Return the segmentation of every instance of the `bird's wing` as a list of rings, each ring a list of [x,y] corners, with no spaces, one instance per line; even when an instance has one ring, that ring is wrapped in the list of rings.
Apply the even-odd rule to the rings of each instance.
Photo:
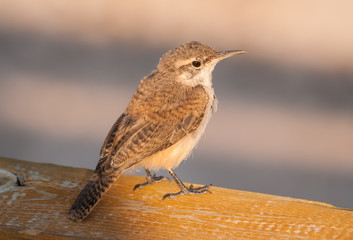
[[[154,154],[171,146],[180,140],[188,134],[196,130],[204,117],[205,110],[208,100],[208,96],[202,88],[197,88],[190,94],[190,98],[173,105],[173,108],[165,107],[157,108],[153,111],[149,111],[144,117],[135,118],[126,113],[121,116],[113,126],[105,141],[101,151],[101,157],[95,170],[101,173],[107,173],[112,172],[119,168],[122,171],[136,164],[146,158]]]
[[[118,147],[127,139],[134,133],[138,131],[140,129],[145,125],[143,121],[136,121],[134,117],[131,116],[124,112],[117,120],[113,125],[108,134],[101,148],[100,155],[100,160],[108,155],[110,155],[111,149]]]
[[[100,201],[102,194],[108,190],[111,185],[124,170],[153,154],[169,147],[180,140],[187,134],[196,130],[203,118],[203,111],[198,111],[205,106],[200,103],[188,107],[187,114],[180,114],[180,111],[185,111],[185,106],[179,106],[168,111],[165,109],[151,113],[143,118],[138,118],[138,120],[126,113],[122,114],[113,126],[104,143],[101,152],[101,157],[99,161],[94,174],[79,195],[72,206],[69,213],[69,218],[75,221],[80,221],[86,217],[96,204]],[[155,120],[159,117],[158,121]]]

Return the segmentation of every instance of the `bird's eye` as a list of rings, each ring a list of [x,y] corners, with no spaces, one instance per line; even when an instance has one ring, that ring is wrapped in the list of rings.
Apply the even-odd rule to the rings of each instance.
[[[197,68],[201,66],[201,62],[199,61],[193,61],[192,64],[195,68]]]

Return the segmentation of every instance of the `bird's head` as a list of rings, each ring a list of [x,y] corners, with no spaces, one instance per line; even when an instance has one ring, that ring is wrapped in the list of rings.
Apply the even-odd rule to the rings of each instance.
[[[190,42],[182,45],[174,49],[169,51],[162,56],[158,65],[158,69],[161,71],[168,72],[176,75],[176,80],[185,84],[193,86],[200,85],[212,86],[212,72],[216,64],[223,59],[239,54],[247,53],[243,50],[236,50],[224,51],[218,52],[212,48],[204,44],[197,42]]]

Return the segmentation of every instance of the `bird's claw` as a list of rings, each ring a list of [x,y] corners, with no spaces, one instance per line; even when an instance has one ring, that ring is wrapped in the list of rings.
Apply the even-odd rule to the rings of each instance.
[[[140,189],[146,186],[153,184],[153,183],[162,181],[167,180],[171,180],[167,177],[161,176],[156,176],[156,174],[152,175],[154,176],[148,177],[147,178],[147,182],[139,184],[136,184],[133,189],[134,192],[138,187]]]
[[[163,200],[164,200],[169,197],[169,198],[173,199],[175,197],[191,194],[195,195],[209,193],[213,194],[212,193],[209,189],[210,186],[212,186],[212,184],[203,186],[204,187],[194,188],[192,183],[189,188],[186,187],[181,189],[181,191],[176,193],[169,193],[164,195],[162,199]]]

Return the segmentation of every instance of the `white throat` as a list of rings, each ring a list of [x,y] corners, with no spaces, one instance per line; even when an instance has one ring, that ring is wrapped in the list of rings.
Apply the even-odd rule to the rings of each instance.
[[[201,85],[205,87],[207,89],[212,89],[212,73],[214,69],[215,65],[216,64],[213,64],[203,69],[196,75],[195,74],[192,78],[192,74],[188,72],[184,72],[179,78],[178,80],[183,84],[194,87],[194,86]]]

